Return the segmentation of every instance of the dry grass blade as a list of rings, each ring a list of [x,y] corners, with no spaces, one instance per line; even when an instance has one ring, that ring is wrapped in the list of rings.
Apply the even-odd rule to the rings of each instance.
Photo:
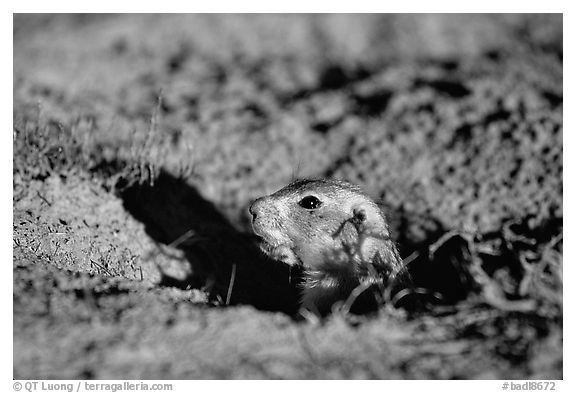
[[[235,280],[236,272],[236,264],[233,264],[232,269],[231,276],[227,293],[226,301],[225,304],[229,306]]]

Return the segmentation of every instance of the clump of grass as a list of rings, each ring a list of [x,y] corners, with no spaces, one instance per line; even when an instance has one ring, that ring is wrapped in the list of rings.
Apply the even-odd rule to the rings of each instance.
[[[44,120],[41,115],[41,109],[39,106],[35,116],[15,119],[13,135],[13,172],[14,178],[24,181],[37,180],[43,180],[54,174],[69,174],[77,170],[88,170],[95,163],[92,159],[91,148],[92,141],[90,132],[81,130],[77,127],[78,123],[67,125],[52,119]]]
[[[158,176],[162,155],[166,153],[154,148],[159,145],[158,136],[159,136],[158,127],[159,116],[162,105],[162,94],[160,93],[157,98],[157,102],[149,121],[149,124],[143,144],[132,144],[130,151],[129,164],[123,172],[124,177],[130,185],[136,182],[140,185],[146,184],[154,185],[155,180]],[[132,140],[136,140],[134,131]]]
[[[162,91],[157,95],[156,104],[151,113],[145,133],[133,129],[131,133],[131,143],[129,149],[116,152],[116,156],[113,161],[107,161],[103,166],[108,173],[106,174],[107,182],[113,189],[119,190],[136,185],[145,185],[154,186],[162,170],[168,170],[169,158],[169,135],[162,134],[160,125],[163,100]],[[186,165],[179,162],[175,171],[182,177],[192,176],[195,170],[193,165]],[[191,147],[186,144],[186,150],[191,152]]]
[[[120,146],[110,146],[104,141],[98,141],[96,137],[98,130],[95,121],[86,122],[84,117],[78,117],[67,123],[44,117],[39,104],[34,112],[22,110],[14,121],[13,144],[13,172],[15,184],[35,180],[42,181],[53,175],[68,176],[80,174],[86,174],[105,183],[105,188],[112,189],[131,185],[136,183],[153,185],[167,154],[158,126],[163,96],[160,94],[150,117],[144,139],[136,129],[132,130],[130,147]],[[190,173],[190,168],[184,168],[182,172]]]

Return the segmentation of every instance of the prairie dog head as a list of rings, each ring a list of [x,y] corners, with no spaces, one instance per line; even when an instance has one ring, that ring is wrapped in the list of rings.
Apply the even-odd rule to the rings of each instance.
[[[315,268],[322,264],[327,254],[342,248],[347,243],[358,242],[358,233],[353,220],[361,220],[363,228],[367,229],[371,235],[362,241],[360,249],[363,258],[369,260],[386,245],[389,233],[385,218],[379,207],[356,186],[345,182],[332,180],[299,180],[268,196],[260,198],[253,202],[249,209],[252,216],[253,231],[262,239],[262,249],[268,254],[289,264],[301,264],[306,268]]]

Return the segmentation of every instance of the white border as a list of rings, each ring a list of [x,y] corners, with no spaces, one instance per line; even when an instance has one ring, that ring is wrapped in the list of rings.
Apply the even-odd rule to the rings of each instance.
[[[105,0],[96,2],[58,1],[14,1],[8,6],[9,10],[1,13],[2,45],[3,53],[13,53],[12,30],[12,12],[160,12],[350,12],[502,12],[564,12],[564,37],[575,37],[574,18],[567,1],[536,1],[510,2],[489,0],[480,2],[444,1],[403,1],[394,3],[357,0],[340,3],[324,1],[296,0],[283,2],[261,1],[252,2],[224,1],[195,2],[167,1],[145,3],[132,1],[121,4],[116,1]],[[3,94],[0,118],[5,120],[6,126],[1,134],[0,155],[4,161],[0,167],[0,177],[3,181],[1,194],[2,220],[0,238],[8,260],[4,261],[0,285],[2,292],[0,298],[2,312],[12,316],[12,247],[11,243],[12,203],[11,199],[12,153],[11,131],[7,126],[13,117],[12,88],[13,63],[5,60],[1,63]],[[501,381],[369,381],[358,382],[338,381],[329,383],[322,382],[322,389],[376,388],[380,389],[431,389],[447,392],[486,392],[501,391]],[[574,189],[574,157],[571,153],[574,149],[574,112],[570,110],[565,113],[563,130],[569,130],[564,133],[564,194],[567,201],[576,201]],[[560,381],[556,391],[574,391],[574,373],[575,367],[573,354],[575,330],[573,304],[565,308],[564,324],[566,333],[564,351],[564,382]],[[5,322],[1,341],[3,352],[0,383],[4,391],[12,391],[12,324]],[[574,232],[574,208],[569,204],[565,204],[564,218],[567,224],[565,232],[565,276],[572,280],[574,276]],[[317,382],[301,382],[294,381],[281,384],[238,382],[233,387],[226,382],[217,383],[220,387],[231,389],[243,388],[266,391],[273,387],[278,392],[304,388],[320,388]],[[570,71],[576,69],[571,45],[564,48],[564,61],[567,69],[565,86],[570,86],[564,92],[565,107],[574,108],[573,91],[576,84]],[[185,381],[175,381],[175,391],[192,391],[191,389],[213,389],[213,382]],[[571,302],[574,298],[574,286],[568,284],[563,297]]]
[[[374,13],[378,12],[391,13],[456,13],[468,12],[477,13],[561,13],[566,11],[568,1],[562,0],[534,1],[536,0],[517,1],[485,0],[476,2],[468,1],[444,0],[427,1],[421,0],[385,1],[365,0],[356,0],[340,1],[318,0],[314,1],[306,0],[273,1],[263,0],[214,0],[202,2],[196,1],[172,0],[143,2],[134,0],[124,1],[103,0],[95,2],[82,2],[71,0],[55,0],[51,1],[29,0],[13,0],[9,12],[58,13],[97,12],[102,13],[116,12],[157,13],[184,12],[207,13],[359,13]]]

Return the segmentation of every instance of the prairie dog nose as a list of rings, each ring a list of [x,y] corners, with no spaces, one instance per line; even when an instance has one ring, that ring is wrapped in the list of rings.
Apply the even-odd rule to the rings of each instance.
[[[252,202],[252,203],[249,208],[249,211],[252,216],[252,219],[255,220],[257,216],[259,211],[261,210],[262,200],[264,198],[259,198]]]

